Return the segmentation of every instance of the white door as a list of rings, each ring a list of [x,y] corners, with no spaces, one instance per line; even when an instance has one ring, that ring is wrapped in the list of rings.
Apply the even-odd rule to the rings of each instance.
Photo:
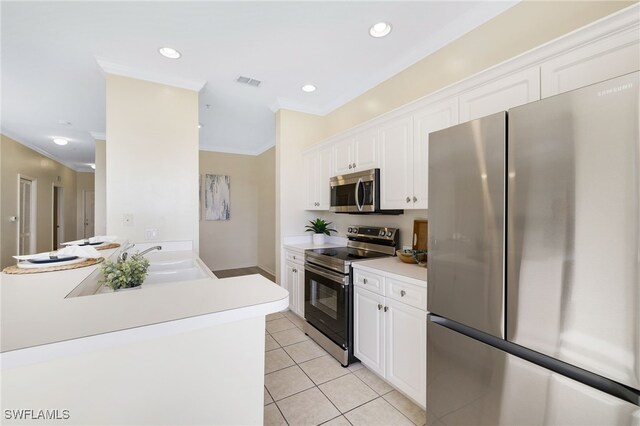
[[[318,209],[328,211],[330,208],[330,186],[329,181],[331,176],[333,175],[332,170],[332,158],[331,160],[332,150],[331,146],[322,149],[318,152],[318,156],[316,164],[317,170],[316,176],[317,178],[317,183],[316,187],[318,200],[319,204]]]
[[[413,399],[424,408],[426,401],[426,312],[391,299],[387,298],[386,303],[389,309],[385,314],[386,356],[386,377],[388,381]]]
[[[384,124],[379,130],[380,156],[380,205],[382,209],[403,209],[412,208],[413,184],[413,161],[412,157],[413,137],[412,117],[405,117]]]
[[[458,123],[458,103],[456,98],[427,107],[415,113],[413,120],[414,125],[413,144],[413,193],[412,198],[413,204],[413,208],[420,209],[428,209],[428,151],[429,133],[449,127]]]
[[[306,179],[305,180],[305,188],[306,192],[305,197],[305,210],[314,210],[318,209],[317,184],[317,170],[316,172],[317,155],[316,151],[303,156],[303,165]]]
[[[64,203],[63,188],[59,186],[53,185],[53,191],[52,214],[53,219],[52,224],[52,250],[57,250],[60,244],[64,242]]]
[[[373,129],[364,132],[356,136],[354,140],[354,146],[353,171],[362,171],[378,167],[377,130]]]
[[[297,278],[296,273],[296,269],[297,265],[294,263],[286,260],[285,265],[285,273],[284,288],[289,291],[289,306],[291,310],[295,312],[297,307],[297,303],[296,280]]]
[[[95,195],[94,191],[84,191],[84,238],[89,238],[95,236],[94,223],[95,199]]]
[[[295,294],[296,300],[296,309],[293,311],[301,317],[304,317],[305,295],[305,290],[304,267],[301,263],[295,266],[295,280],[294,285],[296,288]]]
[[[335,175],[342,175],[354,172],[353,171],[354,147],[354,139],[352,138],[347,139],[336,142],[333,146],[333,159],[334,167],[333,167]]]
[[[35,251],[35,188],[32,180],[24,178],[19,178],[19,200],[18,211],[19,219],[18,242],[18,255],[33,254]]]
[[[385,370],[384,355],[384,297],[355,286],[354,297],[354,355],[359,359],[370,369],[384,377]]]

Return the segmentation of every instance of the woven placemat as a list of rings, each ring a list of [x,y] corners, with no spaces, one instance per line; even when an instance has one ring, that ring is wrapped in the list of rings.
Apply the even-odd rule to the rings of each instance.
[[[119,243],[110,243],[110,244],[103,246],[98,247],[100,248],[95,248],[98,250],[104,250],[113,249],[121,246],[120,245]]]
[[[2,273],[11,274],[28,274],[68,270],[76,269],[94,265],[103,262],[104,258],[101,258],[94,259],[88,259],[82,262],[71,264],[47,267],[39,268],[20,268],[16,265],[9,266],[4,269]]]

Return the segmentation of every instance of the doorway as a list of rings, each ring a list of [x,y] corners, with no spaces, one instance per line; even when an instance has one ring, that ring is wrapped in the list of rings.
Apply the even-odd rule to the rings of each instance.
[[[18,199],[18,215],[19,219],[18,240],[18,255],[35,254],[35,238],[36,190],[36,184],[35,180],[27,177],[18,175],[19,194]]]
[[[58,250],[59,244],[63,242],[64,230],[64,208],[63,187],[54,185],[53,188],[53,204],[52,213],[53,219],[52,224],[53,250]]]
[[[94,236],[94,221],[95,199],[95,195],[94,191],[84,191],[84,229],[83,238],[90,238]]]

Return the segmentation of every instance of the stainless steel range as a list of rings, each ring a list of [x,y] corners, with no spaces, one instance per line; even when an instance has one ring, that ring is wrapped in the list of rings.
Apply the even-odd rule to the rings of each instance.
[[[399,232],[397,228],[361,226],[348,226],[348,243],[346,247],[306,250],[305,256],[305,333],[324,348],[345,367],[355,360],[353,353],[353,312],[352,263],[357,261],[389,256],[393,256],[399,244]]]

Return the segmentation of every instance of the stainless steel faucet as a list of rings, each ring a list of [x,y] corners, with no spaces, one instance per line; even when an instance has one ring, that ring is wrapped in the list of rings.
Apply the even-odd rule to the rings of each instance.
[[[122,263],[123,262],[127,259],[128,255],[128,252],[126,252],[135,246],[135,243],[130,243],[123,248],[118,258],[118,263]]]
[[[162,251],[162,246],[155,246],[150,248],[149,248],[141,252],[137,253],[138,256],[141,256],[150,252],[154,250]]]

